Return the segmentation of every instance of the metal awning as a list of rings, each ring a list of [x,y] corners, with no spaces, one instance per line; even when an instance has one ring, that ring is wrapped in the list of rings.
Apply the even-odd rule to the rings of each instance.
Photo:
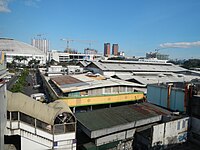
[[[15,111],[20,112],[21,112],[34,118],[42,121],[48,124],[53,125],[54,125],[54,121],[58,115],[59,115],[65,112],[73,116],[74,116],[70,109],[65,102],[59,100],[48,104],[42,103],[31,98],[21,93],[13,93],[9,91],[7,93],[7,99],[8,101],[7,106],[7,110],[11,112]]]

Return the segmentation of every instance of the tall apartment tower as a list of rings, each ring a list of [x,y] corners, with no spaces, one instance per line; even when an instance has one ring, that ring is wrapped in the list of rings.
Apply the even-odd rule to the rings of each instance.
[[[110,57],[110,43],[104,43],[104,56],[108,57],[109,55]]]
[[[46,55],[49,50],[49,40],[45,39],[34,39],[36,38],[32,39],[31,45],[41,50],[42,50]]]
[[[112,47],[112,53],[115,57],[116,56],[118,55],[118,51],[119,47],[118,44],[113,44]]]

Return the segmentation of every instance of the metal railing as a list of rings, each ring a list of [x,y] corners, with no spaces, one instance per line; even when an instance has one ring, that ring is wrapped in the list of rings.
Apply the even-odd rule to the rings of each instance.
[[[9,112],[8,110],[7,115],[7,120],[11,121],[9,122],[14,122],[16,121],[20,122],[20,121],[33,127],[36,129],[37,129],[37,128],[42,130],[51,134],[63,134],[73,132],[75,132],[76,128],[76,122],[66,123],[61,124],[57,124],[51,125],[44,122],[40,120],[38,120],[30,116],[20,112]]]

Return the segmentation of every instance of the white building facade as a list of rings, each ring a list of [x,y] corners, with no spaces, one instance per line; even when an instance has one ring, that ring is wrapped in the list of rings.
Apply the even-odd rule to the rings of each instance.
[[[56,101],[48,104],[44,104],[29,97],[21,93],[12,93],[8,91],[7,95],[8,95],[7,115],[7,119],[6,130],[5,135],[11,137],[9,138],[14,139],[17,134],[19,137],[19,141],[16,145],[22,150],[43,150],[54,149],[61,150],[63,149],[76,150],[76,119],[68,106],[64,102],[60,101]],[[9,141],[13,144],[12,141],[13,140]]]
[[[38,64],[42,65],[46,64],[46,54],[39,49],[32,46],[28,44],[18,41],[17,41],[13,39],[4,38],[0,38],[0,50],[4,52],[5,54],[6,62],[10,63],[14,60],[16,56],[20,56],[24,58],[21,62],[17,62],[20,63],[27,65],[30,60],[34,59],[39,60],[40,63]]]
[[[46,55],[49,50],[49,46],[50,44],[49,40],[45,39],[32,39],[31,44],[33,46],[41,50],[42,50]]]
[[[49,61],[53,59],[54,60],[58,62],[67,62],[72,60],[81,61],[85,60],[90,61],[92,61],[101,57],[101,55],[95,54],[78,54],[80,53],[76,54],[69,53],[54,51],[50,52],[49,53]]]

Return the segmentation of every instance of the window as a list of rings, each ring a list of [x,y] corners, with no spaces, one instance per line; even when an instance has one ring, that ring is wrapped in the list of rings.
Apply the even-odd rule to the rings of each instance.
[[[111,92],[111,87],[105,87],[105,94],[110,94]]]
[[[187,121],[183,120],[182,127],[183,128],[185,128],[186,122]]]
[[[18,120],[18,112],[11,112],[11,119],[14,120]]]
[[[113,87],[113,93],[119,93],[119,87],[117,86],[118,87]]]
[[[177,128],[177,130],[180,130],[180,121],[178,121]]]

